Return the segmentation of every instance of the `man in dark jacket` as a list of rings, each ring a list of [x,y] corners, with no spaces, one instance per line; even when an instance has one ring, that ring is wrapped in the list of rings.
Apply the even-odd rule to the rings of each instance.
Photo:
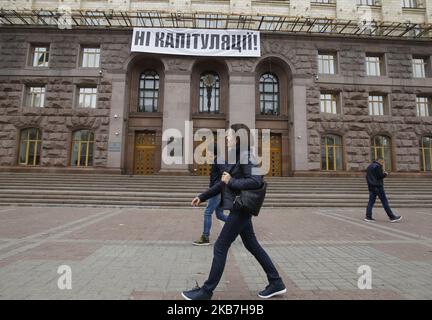
[[[383,158],[379,157],[373,163],[368,166],[367,171],[366,178],[368,186],[369,194],[369,200],[367,208],[365,221],[370,222],[375,222],[376,220],[372,218],[372,209],[376,200],[377,195],[379,197],[386,212],[391,222],[398,222],[403,218],[400,216],[398,216],[393,213],[389,205],[384,189],[384,184],[383,179],[389,174],[383,170],[383,165],[384,161]]]
[[[209,239],[212,222],[212,213],[216,211],[216,217],[220,220],[226,222],[227,217],[224,213],[224,209],[220,206],[221,196],[220,194],[214,196],[208,200],[207,205],[204,212],[204,224],[203,233],[199,239],[193,242],[193,245],[200,246],[207,245],[211,244]],[[217,158],[217,154],[216,150],[217,146],[215,144],[214,151],[215,158],[211,168],[209,188],[211,188],[216,184],[220,182],[222,174],[225,170],[225,165],[222,163],[218,164]]]

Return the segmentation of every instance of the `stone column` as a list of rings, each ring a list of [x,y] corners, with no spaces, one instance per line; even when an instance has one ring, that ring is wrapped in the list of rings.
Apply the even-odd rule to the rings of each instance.
[[[240,123],[244,123],[251,129],[255,128],[255,74],[230,74],[229,101],[229,124]]]
[[[127,150],[125,143],[125,115],[126,107],[125,103],[126,95],[126,74],[112,74],[112,91],[110,115],[108,146],[108,153],[107,166],[108,168],[121,170],[123,161],[124,154]]]
[[[291,152],[291,158],[292,162],[291,167],[291,171],[305,171],[309,170],[308,155],[308,143],[307,120],[306,86],[308,80],[304,79],[293,79],[292,82],[290,105],[290,120],[291,124],[290,129],[291,144],[290,142]]]
[[[191,121],[190,111],[191,112],[190,98],[191,92],[191,77],[190,73],[173,73],[167,72],[165,75],[164,85],[165,83],[164,94],[163,121],[162,128],[163,132],[168,129],[176,129],[180,131],[184,139],[183,142],[183,164],[166,164],[161,157],[161,168],[160,173],[187,174],[189,173],[188,165],[185,161],[187,149],[185,144],[189,143],[189,159],[193,159],[193,151],[191,147],[192,140],[187,142],[185,128],[185,121]],[[163,154],[166,143],[162,141],[161,149]]]

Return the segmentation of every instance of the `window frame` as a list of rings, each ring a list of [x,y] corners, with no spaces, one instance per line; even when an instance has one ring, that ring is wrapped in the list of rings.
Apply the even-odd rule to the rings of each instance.
[[[159,112],[160,92],[160,86],[161,82],[159,73],[156,70],[152,69],[147,69],[142,71],[139,75],[138,82],[138,93],[137,97],[138,99],[137,104],[137,108],[135,111],[140,114],[145,114]],[[152,80],[154,84],[157,83],[157,89],[151,88],[153,89],[145,89],[145,85],[142,89],[141,84],[141,82],[144,81],[144,85],[146,80],[142,79],[142,76],[146,73],[154,73],[157,77],[156,81],[155,79]],[[146,99],[145,94],[145,90],[153,92],[153,96],[151,97],[152,101],[152,111],[146,111],[145,108],[145,101]],[[143,110],[139,110],[141,109],[141,100],[142,100],[144,104],[143,106]],[[141,92],[143,92],[143,96],[141,98]],[[157,93],[155,98],[155,91]],[[156,106],[155,104],[155,100],[156,98]]]
[[[404,9],[415,9],[420,8],[420,4],[418,0],[401,0],[401,7]]]
[[[76,89],[75,100],[76,98],[75,104],[75,108],[80,110],[85,109],[96,109],[98,108],[97,103],[98,105],[98,94],[99,90],[97,85],[93,85],[83,84],[82,85],[78,84],[77,86],[76,84]],[[94,93],[83,93],[85,95],[92,95],[94,94],[95,98],[94,99],[94,107],[84,107],[79,105],[80,103],[81,93],[81,89],[94,89],[97,91]],[[85,102],[85,98],[83,101]],[[90,100],[93,101],[93,99]]]
[[[369,52],[365,54],[365,66],[366,76],[371,77],[379,77],[386,76],[385,55],[385,54]],[[379,71],[379,74],[371,74],[369,73],[371,69],[371,63],[375,64],[375,69]],[[371,58],[378,58],[378,70],[376,67],[377,63],[368,61]]]
[[[389,171],[390,172],[394,170],[393,157],[393,153],[392,155],[393,150],[392,145],[392,137],[388,135],[382,134],[378,134],[373,136],[372,136],[370,140],[370,157],[371,161],[374,161],[379,156],[383,158],[384,159],[384,163],[383,167],[385,171]],[[383,138],[387,140],[388,144],[387,148],[384,144],[380,145],[376,144],[378,138]],[[386,150],[388,151],[389,161],[386,161]],[[377,150],[381,150],[382,151],[379,155]],[[390,163],[389,167],[388,163]],[[373,155],[372,153],[373,150]]]
[[[80,44],[79,49],[79,55],[78,66],[79,68],[88,69],[100,69],[101,67],[101,49],[100,45],[94,44],[96,45],[88,44]],[[97,66],[92,67],[88,66],[84,66],[83,64],[84,54],[84,50],[86,49],[97,49],[99,50],[98,57],[99,55],[98,59],[99,65]]]
[[[27,61],[27,66],[31,68],[49,68],[50,66],[51,47],[51,43],[30,43],[29,49],[29,53]],[[37,48],[46,48],[47,52],[45,53],[48,57],[45,65],[42,66],[34,65],[35,57],[35,49]]]
[[[273,116],[277,116],[281,115],[281,95],[280,90],[281,84],[279,78],[276,73],[268,71],[261,73],[258,80],[259,106],[260,115]],[[267,95],[268,94],[272,94],[274,99],[275,94],[277,98],[276,103],[276,111],[275,113],[275,108],[272,108],[273,112],[269,113],[264,113],[261,105],[263,101],[261,97]],[[276,81],[277,82],[272,82],[273,86],[273,92],[271,92],[261,91],[261,86],[262,84],[264,88],[264,82],[260,81],[265,75],[269,75],[273,77]],[[277,91],[275,93],[274,89],[274,85],[276,83],[277,87]],[[273,104],[274,106],[275,100],[273,99],[271,100],[270,100]],[[265,102],[270,101],[269,100],[264,100],[264,103]]]
[[[28,127],[26,128],[21,128],[19,132],[19,138],[18,153],[17,162],[19,166],[40,166],[42,159],[42,130],[37,127]],[[29,156],[30,158],[29,150],[32,143],[35,145],[33,147],[36,152],[33,156],[33,163],[29,165]],[[25,163],[21,163],[22,150],[22,146],[23,142],[26,142],[25,151],[26,149],[25,158]],[[29,137],[31,129],[37,129],[37,134],[36,139],[30,139]],[[27,130],[27,136],[26,140],[23,140],[23,135]],[[36,163],[37,158],[39,158],[39,163]]]
[[[432,100],[431,96],[422,95],[418,95],[417,97],[416,95],[416,111],[417,117],[432,117]],[[425,115],[422,115],[421,112],[421,106],[423,106],[424,107]],[[426,99],[426,101],[424,101],[420,102],[419,99]]]
[[[30,84],[25,86],[23,104],[22,103],[23,108],[44,108],[45,106],[46,92],[47,94],[46,85],[44,84]],[[38,106],[33,105],[33,103],[35,99],[36,94],[42,95],[41,96],[40,101],[40,105]],[[36,89],[37,88],[42,89],[42,92],[36,93],[31,93],[32,89]]]
[[[317,59],[318,69],[317,71],[319,75],[334,75],[338,74],[338,56],[337,52],[321,50],[318,51]],[[329,60],[333,62],[333,72],[331,72],[330,67],[328,64],[327,67],[329,68],[329,72],[327,73],[323,72],[325,68],[325,63],[330,64]],[[327,59],[323,59],[319,58],[325,56],[329,56],[333,58],[333,60]]]
[[[368,115],[374,117],[390,116],[389,98],[387,94],[381,93],[377,93],[373,92],[375,93],[369,93],[368,98]],[[373,104],[371,109],[371,103],[378,103],[381,102],[382,106],[383,114],[376,114],[374,113],[375,109]],[[371,100],[371,97],[377,97],[382,98],[382,101]]]
[[[344,150],[344,140],[343,136],[333,133],[325,133],[321,135],[320,144],[321,144],[320,149],[320,153],[321,171],[330,172],[339,171],[343,171],[345,167]],[[334,144],[330,145],[326,142],[328,137],[336,137],[340,140],[340,144]],[[329,153],[329,148],[331,147],[333,151],[333,164],[334,168],[330,170]],[[340,168],[338,168],[338,160],[337,162],[338,154],[338,149],[340,153]],[[325,150],[325,157],[326,161],[325,162],[326,168],[324,168],[323,157],[323,150]],[[323,141],[326,143],[323,145]]]
[[[424,135],[426,136],[421,136],[419,146],[420,166],[419,168],[421,172],[432,172],[432,135]],[[426,160],[425,153],[426,153],[425,149],[428,150],[429,156],[429,166],[430,170],[426,170],[426,167],[427,169],[425,158]],[[424,144],[424,139],[426,139],[426,138],[430,139],[430,142],[429,147],[425,147]]]
[[[70,153],[69,166],[74,167],[85,168],[94,166],[94,162],[95,140],[96,142],[95,135],[96,135],[94,131],[86,128],[80,128],[82,129],[77,129],[72,132],[71,138]],[[87,140],[75,140],[74,138],[76,133],[83,131],[88,131],[89,137]],[[85,165],[80,165],[81,161],[81,148],[82,144],[86,144]],[[73,164],[74,156],[74,150],[75,142],[78,142],[77,153],[77,164],[75,165]],[[92,157],[90,166],[88,165],[90,148],[91,148],[91,155]],[[90,134],[94,138],[90,141]]]
[[[207,114],[221,114],[221,93],[222,87],[221,80],[221,76],[217,71],[209,70],[208,71],[204,71],[200,73],[198,80],[198,113],[202,115]],[[210,111],[205,111],[201,110],[202,104],[201,106],[202,101],[203,103],[206,102],[201,100],[205,99],[205,94],[204,92],[201,96],[201,92],[205,90],[206,86],[202,86],[202,78],[208,74],[217,75],[217,79],[214,85],[214,89],[217,93],[217,96],[212,97],[212,100],[215,99],[215,104],[217,101],[217,105],[215,105],[215,109],[214,111],[208,110]]]
[[[341,115],[342,113],[341,103],[340,98],[341,100],[340,94],[341,93],[337,92],[322,90],[320,93],[319,103],[320,105],[320,114],[337,115]],[[334,105],[335,112],[327,112],[327,102],[329,102],[329,101],[335,104]],[[324,100],[326,103],[324,111],[322,109],[322,103],[323,101],[322,96],[328,96],[329,94],[332,98],[330,100],[326,99]],[[333,106],[330,107],[333,109]]]

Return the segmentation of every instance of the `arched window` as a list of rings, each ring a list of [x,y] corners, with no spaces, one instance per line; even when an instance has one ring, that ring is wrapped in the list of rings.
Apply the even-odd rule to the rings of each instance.
[[[321,166],[322,170],[327,171],[334,171],[343,169],[343,160],[342,139],[339,135],[323,135],[321,141],[321,159],[322,157]]]
[[[384,159],[384,163],[383,167],[385,171],[391,171],[392,169],[391,145],[391,140],[389,137],[385,136],[376,136],[371,139],[371,151],[370,153],[371,157],[371,161],[373,161],[379,157],[383,158]]]
[[[199,105],[199,113],[219,113],[220,109],[220,79],[219,75],[215,72],[203,72],[200,77]]]
[[[420,155],[421,167],[421,171],[431,171],[432,165],[432,139],[431,135],[426,137],[422,137],[420,144]]]
[[[159,85],[159,76],[157,72],[151,70],[147,70],[140,75],[139,84],[138,108],[138,112],[158,112]]]
[[[264,73],[260,78],[259,86],[260,96],[260,110],[261,114],[268,115],[268,114],[275,115],[279,115],[280,113],[279,85],[279,81],[276,75],[269,73]]]
[[[78,130],[73,133],[72,147],[71,166],[80,166],[85,167],[93,165],[93,157],[94,137],[94,133],[89,130]]]
[[[36,128],[29,128],[21,130],[20,135],[20,140],[19,163],[21,165],[40,165],[41,145],[41,133],[40,129]]]

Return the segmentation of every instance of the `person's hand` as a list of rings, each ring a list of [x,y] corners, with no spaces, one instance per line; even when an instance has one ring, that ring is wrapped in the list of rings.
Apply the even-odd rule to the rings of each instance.
[[[231,178],[231,175],[229,173],[225,172],[224,171],[221,179],[225,184],[228,184]]]
[[[200,197],[196,197],[192,200],[191,205],[194,206],[198,206],[201,202],[202,201],[198,198]]]

